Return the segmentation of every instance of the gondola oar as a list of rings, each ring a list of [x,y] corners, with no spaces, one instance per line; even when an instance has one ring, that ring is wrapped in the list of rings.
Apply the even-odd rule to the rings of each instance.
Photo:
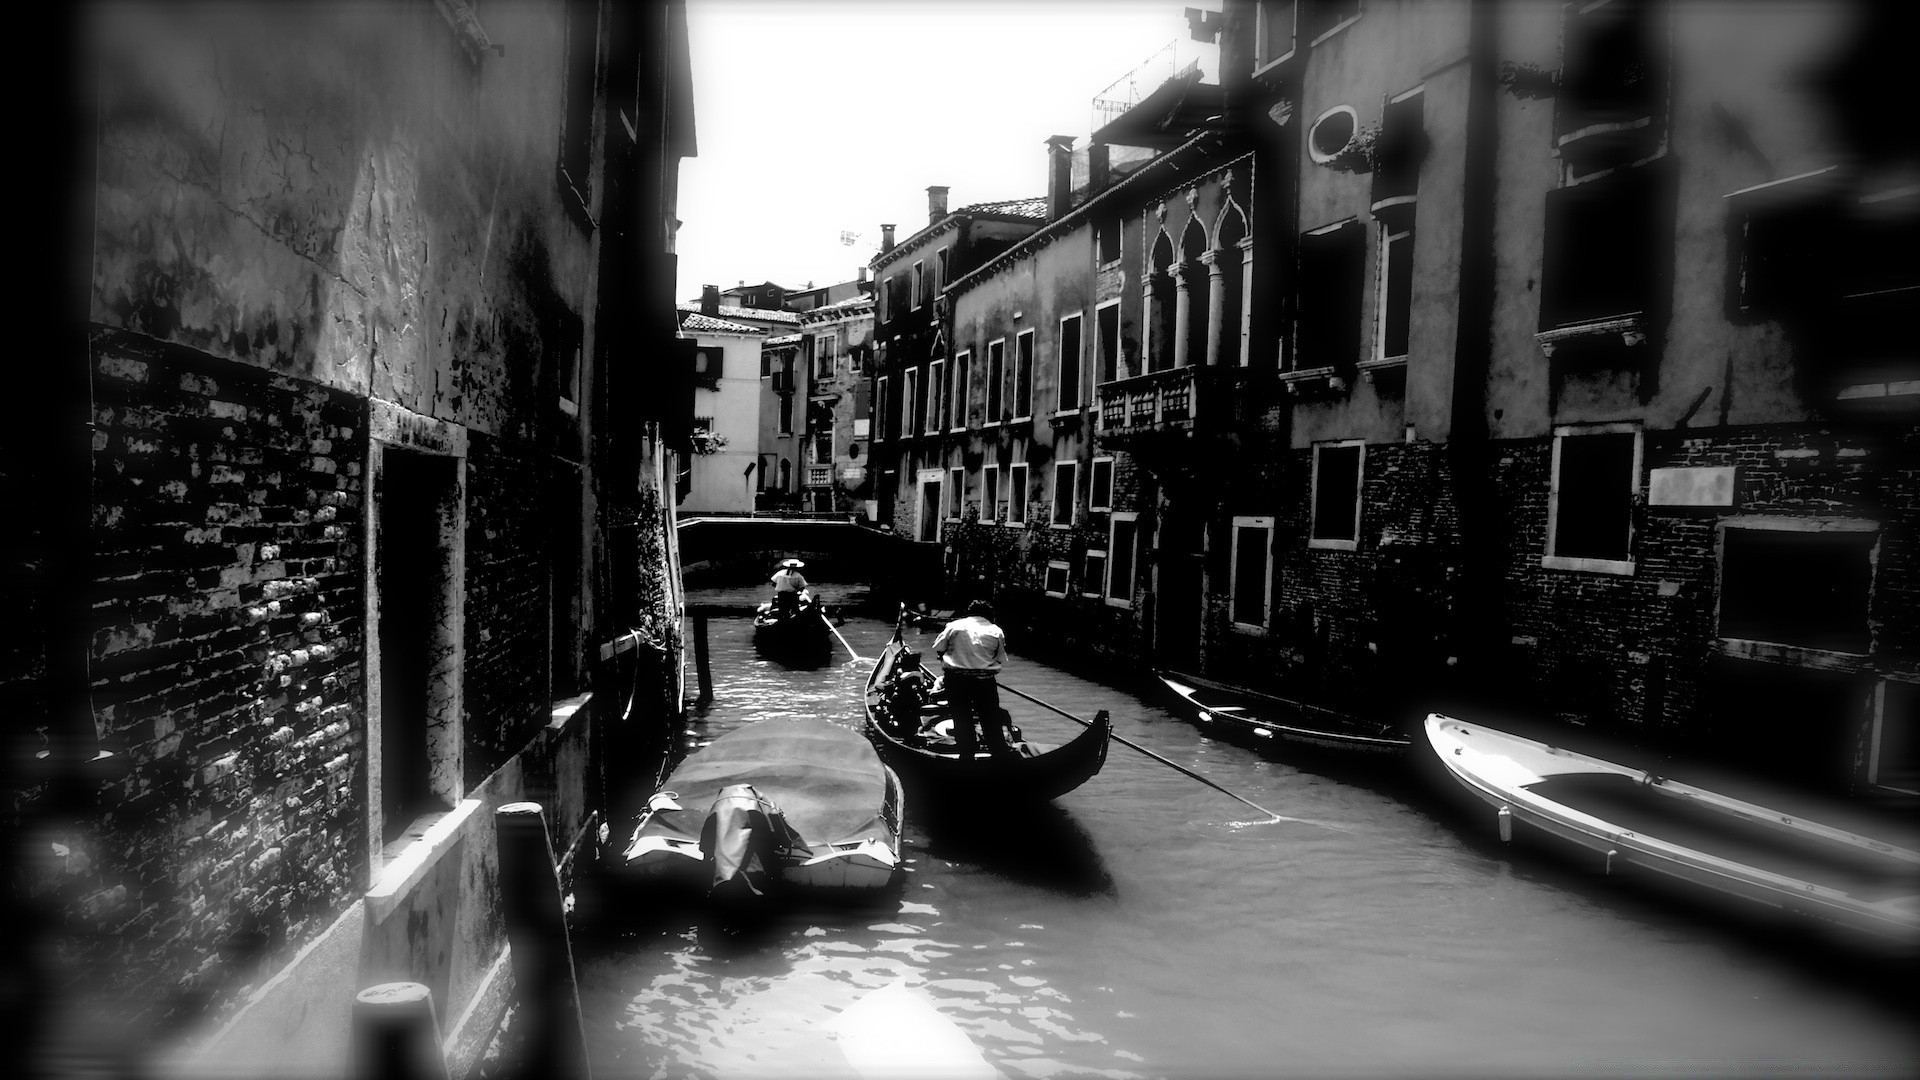
[[[1334,828],[1324,823],[1309,821],[1276,813],[1175,762],[1113,732],[1109,729],[1107,737],[1174,769],[1270,817],[1272,822],[1291,821]],[[1008,686],[1001,685],[1000,688],[1086,727],[1093,727],[1092,723],[1043,700]],[[920,668],[930,676],[935,676],[934,672],[923,663]]]
[[[845,639],[824,612],[816,607],[816,613],[825,623],[828,629],[840,643],[852,656],[852,662],[872,662],[872,658],[861,657]]]

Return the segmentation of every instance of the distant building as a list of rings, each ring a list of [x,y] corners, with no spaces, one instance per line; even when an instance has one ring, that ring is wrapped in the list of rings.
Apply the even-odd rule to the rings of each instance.
[[[798,332],[763,339],[761,350],[761,390],[759,398],[759,482],[755,509],[766,510],[797,510],[801,507],[804,472],[798,465],[804,452],[804,427],[807,369],[804,357],[804,335]]]
[[[872,484],[868,469],[870,438],[868,371],[873,354],[873,300],[862,295],[806,311],[803,315],[803,347],[801,358],[806,375],[804,457],[805,508],[817,512],[842,511],[869,514]]]
[[[692,452],[680,460],[681,472],[677,487],[680,513],[747,513],[755,509],[755,492],[759,486],[758,448],[761,399],[759,369],[765,330],[698,312],[680,312],[680,335],[695,342]]]

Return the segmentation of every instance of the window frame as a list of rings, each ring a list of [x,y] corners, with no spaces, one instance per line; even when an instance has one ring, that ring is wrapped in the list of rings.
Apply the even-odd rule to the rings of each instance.
[[[1414,280],[1412,263],[1416,230],[1414,224],[1406,223],[1396,227],[1383,221],[1379,230],[1377,280],[1375,303],[1373,359],[1379,362],[1404,361],[1410,356],[1412,340],[1412,296]],[[1388,326],[1392,297],[1391,251],[1394,243],[1405,241],[1408,271],[1407,294],[1404,300],[1407,326],[1405,350],[1392,355],[1387,352]]]
[[[1366,456],[1366,445],[1363,439],[1325,441],[1313,444],[1309,498],[1308,548],[1312,549],[1350,551],[1358,550],[1363,515]],[[1322,450],[1358,447],[1359,455],[1355,478],[1353,505],[1353,539],[1344,539],[1318,536]]]
[[[1077,311],[1061,316],[1057,322],[1056,351],[1056,404],[1055,417],[1077,416],[1086,403],[1085,385],[1085,321],[1083,312]],[[1067,325],[1070,321],[1076,324],[1075,345],[1076,354],[1072,362],[1071,383],[1074,393],[1075,403],[1070,407],[1063,401],[1065,389],[1069,384],[1068,359],[1066,355]]]
[[[998,465],[987,465],[982,468],[982,504],[981,521],[986,524],[999,524],[999,505],[1002,486],[1001,469]]]
[[[1863,667],[1880,647],[1873,612],[1885,535],[1884,525],[1878,519],[1847,517],[1756,514],[1731,516],[1716,522],[1714,553],[1714,597],[1712,615],[1712,631],[1715,648],[1723,654],[1747,659],[1784,660],[1811,667],[1855,670]],[[1780,532],[1813,532],[1873,534],[1866,552],[1868,565],[1866,634],[1867,643],[1865,651],[1844,651],[1756,638],[1728,636],[1722,632],[1726,535],[1729,530]]]
[[[1079,464],[1077,459],[1060,460],[1055,459],[1052,496],[1049,514],[1049,523],[1051,528],[1064,530],[1073,528],[1078,522],[1078,485],[1077,481]],[[1067,521],[1060,520],[1060,509],[1063,504],[1061,474],[1063,469],[1070,471],[1066,483],[1065,502]]]
[[[901,398],[902,418],[900,430],[903,437],[911,437],[918,433],[915,414],[918,399],[918,384],[919,368],[909,367],[902,371]]]
[[[1018,332],[1015,337],[1014,361],[1010,375],[1012,400],[1008,406],[1013,412],[1012,421],[1016,423],[1029,421],[1033,418],[1034,398],[1034,378],[1033,367],[1037,352],[1037,337],[1033,328]],[[1022,413],[1019,409],[1022,388],[1025,392],[1027,410]],[[1024,364],[1021,355],[1024,346],[1025,355]]]
[[[1095,306],[1094,313],[1096,346],[1095,353],[1095,387],[1127,378],[1123,366],[1124,357],[1121,345],[1123,327],[1121,307],[1122,299],[1116,298]],[[1107,339],[1103,331],[1102,314],[1109,309],[1114,309],[1111,345],[1112,370],[1113,378],[1103,379],[1108,351],[1106,347]]]
[[[1228,618],[1233,629],[1242,633],[1265,634],[1272,610],[1272,581],[1275,559],[1274,545],[1275,531],[1275,518],[1270,515],[1235,515],[1230,520],[1230,563],[1228,597]],[[1238,620],[1237,599],[1239,592],[1241,561],[1240,537],[1242,528],[1263,530],[1265,537],[1266,554],[1264,578],[1260,592],[1261,622],[1257,624]]]
[[[1902,787],[1882,780],[1882,749],[1884,745],[1889,693],[1895,685],[1903,688],[1899,693],[1920,698],[1920,681],[1889,675],[1876,680],[1871,703],[1872,715],[1868,744],[1868,756],[1865,768],[1865,780],[1868,785],[1881,790],[1908,795],[1920,795],[1920,791],[1912,787]]]
[[[911,293],[910,310],[918,310],[925,305],[924,293],[925,277],[924,260],[918,260],[913,263],[910,271]]]
[[[920,430],[926,434],[938,434],[945,430],[945,413],[948,407],[945,379],[946,373],[946,360],[941,358],[930,361],[928,365],[928,390],[926,407]]]
[[[1644,447],[1644,431],[1638,422],[1555,426],[1552,438],[1548,516],[1543,553],[1538,564],[1544,569],[1626,576],[1634,576],[1636,563],[1633,557],[1638,531],[1636,502],[1643,497]],[[1565,439],[1591,435],[1633,434],[1634,444],[1626,547],[1628,558],[1623,560],[1557,555],[1562,452]]]
[[[1065,599],[1071,589],[1071,565],[1067,560],[1049,559],[1046,564],[1042,582],[1044,596]],[[1061,576],[1061,588],[1057,591],[1051,587],[1051,577],[1057,569]]]
[[[1028,525],[1030,475],[1029,464],[1025,462],[1016,462],[1008,465],[1008,481],[1007,500],[1008,510],[1006,523],[1007,527],[1024,528]],[[1015,518],[1014,511],[1016,500],[1020,509],[1019,517]]]
[[[1113,510],[1113,496],[1116,474],[1116,459],[1111,455],[1095,456],[1090,463],[1089,474],[1089,490],[1088,509],[1089,513],[1109,512]],[[1106,499],[1097,506],[1094,502],[1094,496],[1099,486],[1096,481],[1102,465],[1107,466]]]
[[[1006,352],[1006,337],[1001,337],[987,342],[987,378],[985,384],[985,415],[982,428],[1001,425],[1006,403],[1004,397],[1006,374],[1005,356]]]
[[[969,349],[955,353],[952,375],[954,385],[952,398],[953,402],[952,425],[949,429],[950,434],[967,431],[970,411],[969,390],[970,371],[973,352]]]
[[[1139,540],[1138,511],[1115,511],[1110,515],[1106,548],[1104,553],[1107,559],[1101,593],[1107,606],[1132,610],[1134,587],[1139,578]],[[1129,579],[1124,597],[1115,595],[1113,589],[1113,554],[1119,547],[1114,538],[1115,529],[1123,523],[1132,526],[1133,534],[1129,544]]]
[[[958,522],[964,519],[966,473],[964,467],[952,467],[947,470],[947,482],[951,490],[947,493],[948,497],[947,522]]]

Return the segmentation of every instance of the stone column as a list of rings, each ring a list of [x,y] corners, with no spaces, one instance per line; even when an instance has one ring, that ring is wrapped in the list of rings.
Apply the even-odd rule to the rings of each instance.
[[[1223,250],[1203,252],[1199,260],[1206,266],[1208,277],[1208,300],[1205,355],[1203,362],[1210,366],[1223,364],[1228,360],[1222,350],[1228,335],[1225,323],[1226,309],[1225,305],[1227,285],[1225,276],[1226,266],[1222,263]]]
[[[1119,378],[1124,379],[1142,375],[1153,369],[1158,349],[1156,326],[1156,316],[1164,317],[1164,313],[1156,313],[1155,297],[1160,274],[1150,273],[1146,276],[1143,292],[1143,301],[1141,327],[1141,342],[1137,370],[1126,371],[1125,357],[1122,358],[1122,369],[1118,374]]]
[[[1174,269],[1173,274],[1176,289],[1173,352],[1173,367],[1186,367],[1190,362],[1191,281],[1192,273],[1190,264],[1182,264]]]
[[[1237,246],[1240,250],[1241,266],[1241,299],[1238,330],[1239,340],[1235,363],[1243,367],[1251,364],[1251,316],[1253,308],[1254,256],[1253,236],[1249,235],[1237,242]]]

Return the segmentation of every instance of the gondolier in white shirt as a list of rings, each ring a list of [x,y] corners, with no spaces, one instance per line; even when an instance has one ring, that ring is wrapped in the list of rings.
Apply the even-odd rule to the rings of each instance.
[[[790,558],[780,563],[771,579],[774,589],[774,603],[777,610],[793,610],[797,605],[801,594],[807,587],[808,583],[799,570],[805,565],[801,560]]]
[[[943,665],[943,680],[953,712],[953,735],[963,759],[971,759],[976,747],[976,721],[985,735],[986,747],[994,757],[1017,757],[1008,743],[1000,709],[996,676],[1007,660],[1004,631],[993,622],[993,606],[983,599],[970,602],[964,616],[949,623],[934,640],[932,650]]]

